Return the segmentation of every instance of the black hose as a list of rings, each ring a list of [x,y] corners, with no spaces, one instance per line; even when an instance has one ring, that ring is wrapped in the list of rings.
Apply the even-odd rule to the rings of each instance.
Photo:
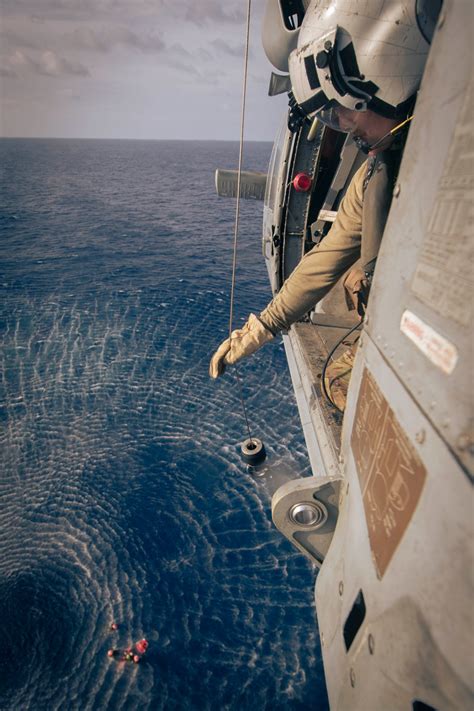
[[[331,350],[324,363],[321,375],[322,383],[322,390],[324,395],[330,404],[339,412],[343,415],[343,410],[340,409],[335,403],[330,396],[327,390],[325,382],[325,376],[327,367],[331,358],[338,347],[343,342],[345,338],[349,337],[355,330],[362,327],[363,322],[358,322],[338,340],[334,346]]]

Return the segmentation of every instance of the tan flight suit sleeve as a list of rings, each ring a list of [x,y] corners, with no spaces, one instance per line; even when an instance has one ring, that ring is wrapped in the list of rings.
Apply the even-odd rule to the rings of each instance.
[[[284,283],[280,291],[259,316],[262,321],[273,333],[286,329],[314,307],[329,291],[344,273],[360,256],[362,229],[363,185],[368,163],[364,162],[355,174],[341,203],[335,222],[322,242],[305,255],[301,261]]]

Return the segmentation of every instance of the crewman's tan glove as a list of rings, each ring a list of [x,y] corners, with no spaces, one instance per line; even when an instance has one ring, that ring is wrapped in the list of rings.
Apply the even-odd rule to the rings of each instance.
[[[356,310],[362,320],[364,318],[370,290],[370,281],[362,268],[356,267],[350,271],[344,280],[343,284],[345,291],[346,303],[349,310]]]
[[[225,340],[219,347],[213,356],[210,362],[209,373],[212,378],[216,378],[224,373],[226,365],[233,365],[242,358],[253,353],[266,343],[274,338],[273,334],[254,314],[250,314],[247,322],[242,329],[235,330],[231,333],[231,337]]]

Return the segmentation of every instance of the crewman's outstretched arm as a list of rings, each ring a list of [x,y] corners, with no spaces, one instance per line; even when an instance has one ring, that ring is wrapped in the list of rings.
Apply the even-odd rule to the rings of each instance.
[[[212,378],[216,378],[224,372],[226,365],[231,365],[254,352],[271,339],[282,329],[286,329],[312,308],[326,294],[342,275],[360,256],[362,227],[363,183],[366,171],[365,162],[354,176],[339,209],[335,222],[322,242],[307,254],[285,282],[281,290],[257,318],[252,313],[244,327],[233,332],[230,338],[223,342],[212,358],[209,371]]]
[[[365,162],[355,174],[341,203],[335,222],[322,242],[305,255],[301,261],[283,285],[280,291],[260,315],[261,320],[275,333],[287,328],[315,306],[329,291],[344,273],[360,256],[362,228],[363,184],[366,171]]]

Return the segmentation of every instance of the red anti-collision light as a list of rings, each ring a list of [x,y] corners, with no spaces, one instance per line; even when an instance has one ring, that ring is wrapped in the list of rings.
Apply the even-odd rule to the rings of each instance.
[[[293,185],[296,191],[301,192],[305,192],[309,190],[311,186],[312,181],[309,175],[305,173],[301,172],[296,175],[293,180]]]

